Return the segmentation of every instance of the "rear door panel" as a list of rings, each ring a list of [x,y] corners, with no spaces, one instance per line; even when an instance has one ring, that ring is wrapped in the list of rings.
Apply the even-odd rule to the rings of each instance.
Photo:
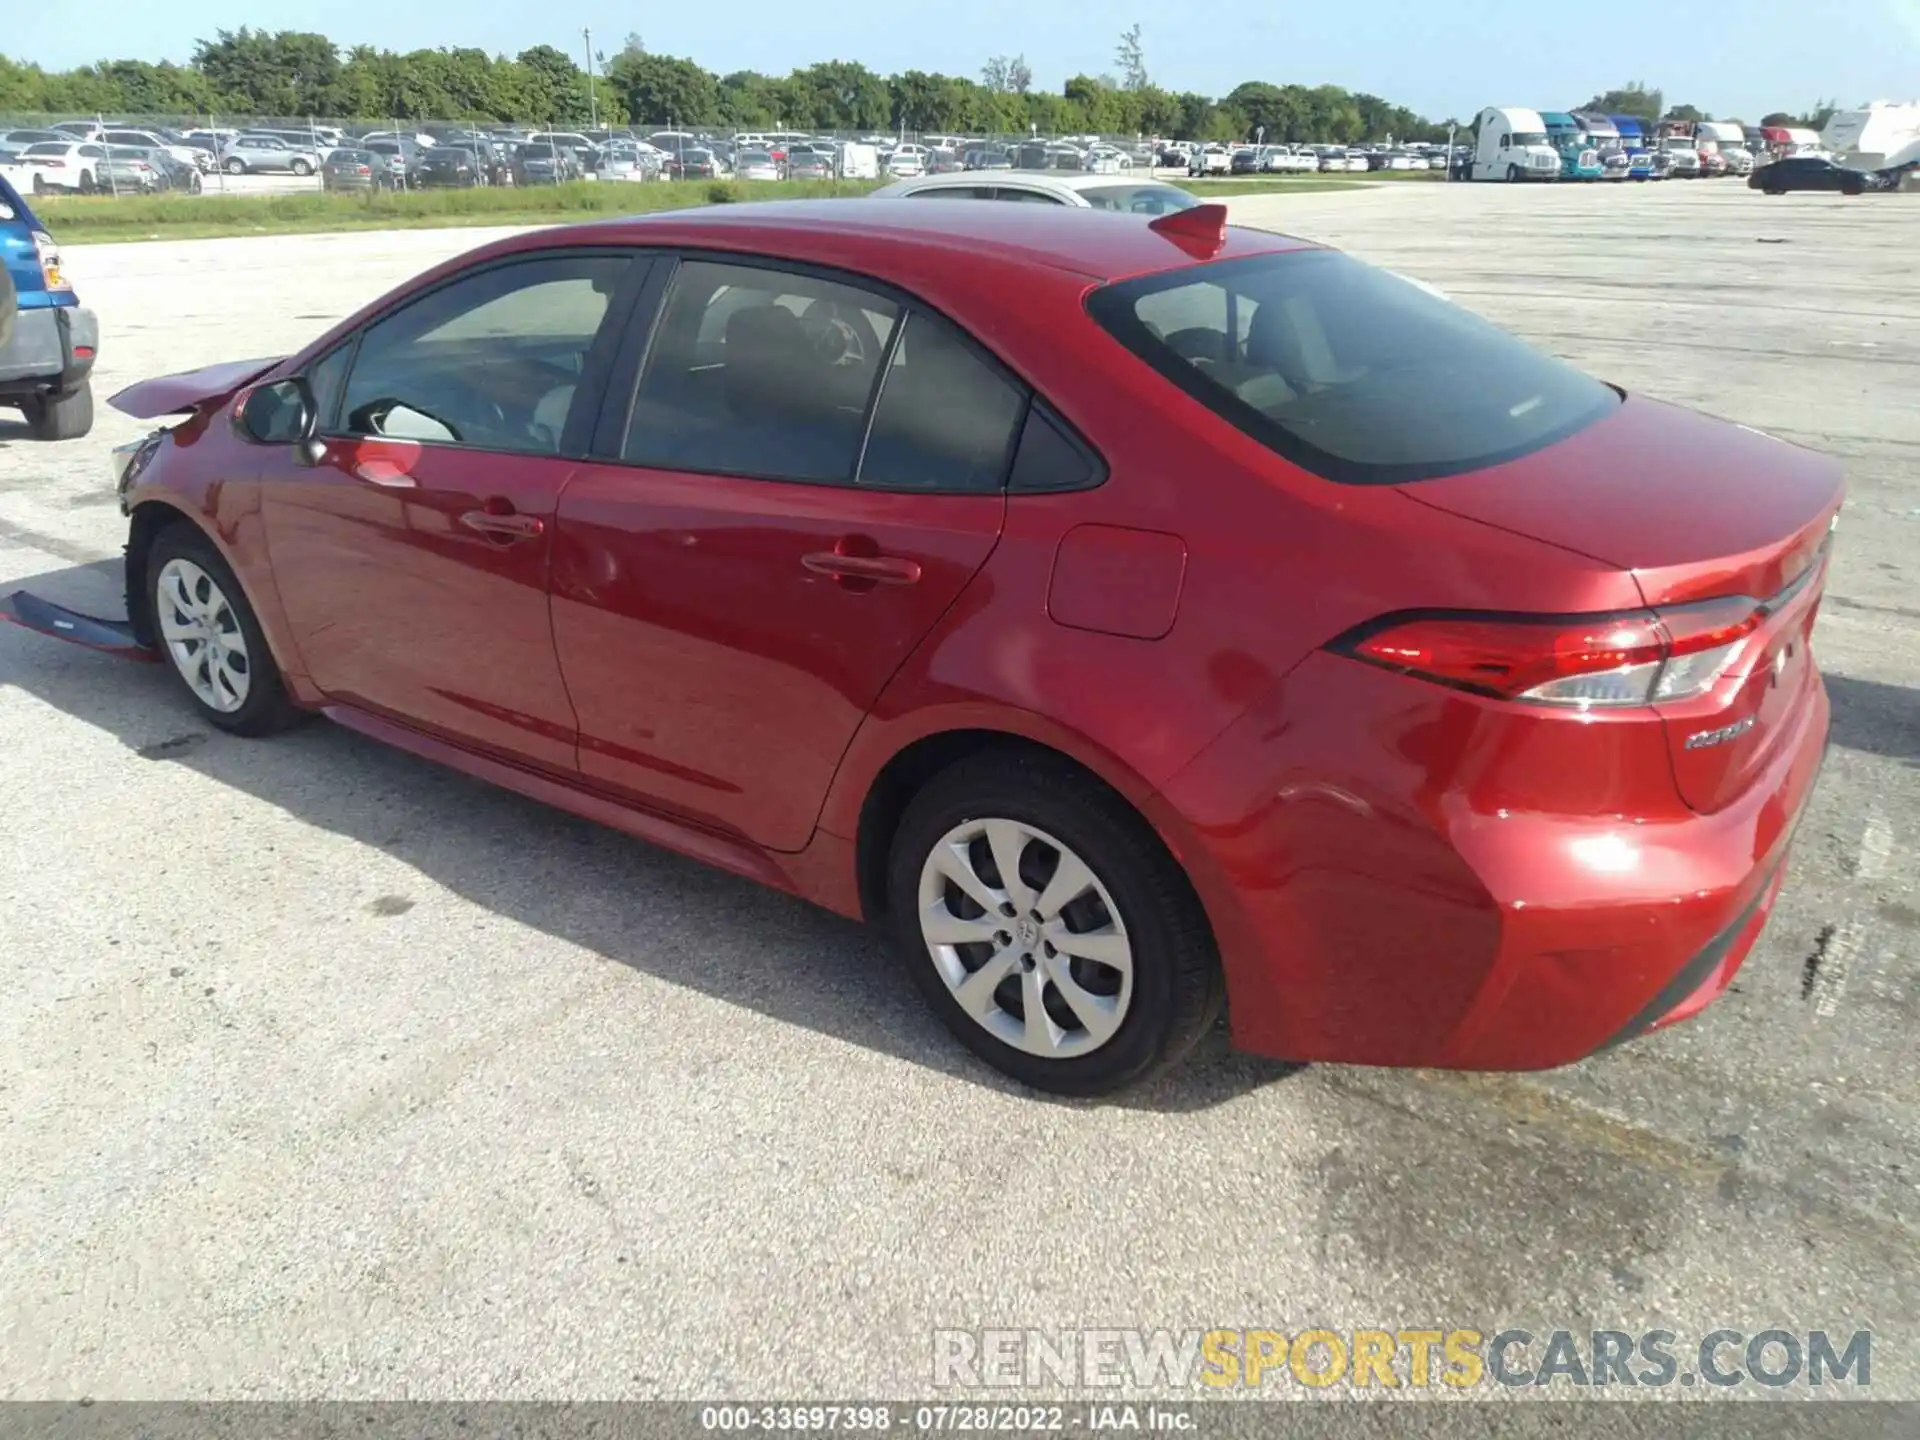
[[[1003,495],[905,495],[604,464],[582,467],[561,496],[553,564],[553,626],[560,662],[580,725],[580,770],[588,778],[776,850],[805,845],[846,745],[887,682],[984,564],[998,540],[1006,504]],[[808,569],[807,559],[840,547],[907,560],[921,572],[911,584],[850,584]]]

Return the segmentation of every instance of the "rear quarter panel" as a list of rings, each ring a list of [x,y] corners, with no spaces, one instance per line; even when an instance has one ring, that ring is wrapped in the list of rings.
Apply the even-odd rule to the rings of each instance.
[[[856,736],[822,815],[823,829],[853,837],[866,790],[892,755],[928,733],[951,728],[1002,729],[1048,743],[1081,761],[1140,805],[1249,708],[1285,685],[1301,660],[1354,625],[1398,609],[1446,605],[1570,611],[1630,608],[1640,602],[1631,578],[1599,562],[1413,503],[1395,489],[1336,485],[1296,470],[1162,379],[1099,329],[1083,310],[1087,282],[1056,274],[1016,287],[989,283],[972,290],[967,277],[901,277],[965,324],[1049,399],[1104,455],[1112,473],[1098,488],[1074,493],[1011,496],[1001,544],[961,599],[903,667]],[[1187,556],[1175,621],[1160,639],[1129,639],[1056,623],[1049,594],[1062,539],[1089,523],[1179,536]],[[1177,853],[1189,848],[1174,814],[1156,821]]]

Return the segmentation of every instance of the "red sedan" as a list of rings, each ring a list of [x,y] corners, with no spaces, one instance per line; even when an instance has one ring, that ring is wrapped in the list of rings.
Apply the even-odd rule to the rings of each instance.
[[[1809,646],[1844,483],[1830,459],[1591,379],[1406,280],[1296,239],[1228,227],[1218,205],[1157,219],[1032,206],[837,201],[720,208],[519,235],[437,268],[287,357],[137,384],[113,403],[137,416],[185,415],[122,460],[130,620],[97,622],[15,595],[11,617],[65,638],[165,660],[210,725],[262,736],[313,713],[888,929],[933,1007],[978,1055],[1034,1087],[1108,1092],[1181,1057],[1226,1006],[1239,1045],[1289,1059],[1476,1068],[1554,1067],[1697,1011],[1726,986],[1767,919],[1828,735],[1828,701]]]

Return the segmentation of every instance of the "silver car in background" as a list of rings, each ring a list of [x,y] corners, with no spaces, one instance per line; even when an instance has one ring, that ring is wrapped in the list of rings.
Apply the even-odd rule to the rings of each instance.
[[[279,137],[243,133],[228,141],[220,152],[220,164],[227,174],[237,176],[252,174],[290,174],[302,177],[313,175],[320,165],[319,155],[312,148],[295,148]]]

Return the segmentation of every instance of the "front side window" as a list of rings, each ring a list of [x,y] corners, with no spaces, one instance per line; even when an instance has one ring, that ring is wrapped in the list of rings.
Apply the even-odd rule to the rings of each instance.
[[[639,385],[622,450],[624,460],[652,467],[820,483],[850,483],[855,473],[868,410],[899,307],[868,291],[809,275],[739,264],[692,261],[678,266]]]
[[[1224,419],[1307,471],[1344,483],[1401,483],[1477,469],[1535,451],[1592,424],[1620,402],[1617,392],[1403,278],[1332,251],[1296,251],[1196,266],[1105,286],[1088,300],[1091,316],[1128,349]]]
[[[351,365],[339,424],[346,433],[409,439],[515,453],[557,455],[586,358],[607,317],[610,300],[631,262],[616,256],[556,255],[488,268],[455,280],[368,328]]]

